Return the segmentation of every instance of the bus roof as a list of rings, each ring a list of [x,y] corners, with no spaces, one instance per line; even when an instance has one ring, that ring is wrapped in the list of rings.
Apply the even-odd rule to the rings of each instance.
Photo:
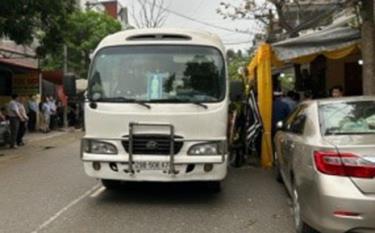
[[[115,33],[108,36],[103,39],[97,47],[95,53],[100,49],[104,47],[116,46],[125,45],[149,45],[156,44],[179,45],[194,45],[211,46],[217,48],[225,55],[225,49],[223,44],[220,38],[215,34],[200,30],[169,28],[158,28],[156,29],[137,29],[127,30]]]

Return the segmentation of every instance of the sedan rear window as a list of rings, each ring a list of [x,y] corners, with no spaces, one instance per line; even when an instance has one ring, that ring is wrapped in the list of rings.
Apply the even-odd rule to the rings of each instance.
[[[361,134],[375,134],[375,101],[356,101],[354,102],[343,102],[324,104],[319,106],[320,124],[322,135],[338,135]]]

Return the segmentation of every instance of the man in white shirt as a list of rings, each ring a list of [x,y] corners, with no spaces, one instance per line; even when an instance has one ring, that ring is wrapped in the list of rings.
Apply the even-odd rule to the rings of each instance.
[[[45,98],[43,102],[42,101],[41,111],[43,115],[43,123],[42,130],[45,134],[46,133],[50,131],[49,125],[50,127],[50,120],[51,112],[50,105],[48,101],[49,97]]]
[[[50,112],[50,123],[49,127],[52,131],[55,127],[56,123],[56,113],[57,107],[54,99],[51,95],[48,99],[48,103],[51,114]]]
[[[34,95],[30,95],[27,104],[27,111],[29,119],[28,123],[28,127],[29,131],[35,131],[36,129],[36,121],[38,109],[38,104]]]
[[[10,139],[10,148],[17,148],[16,142],[19,129],[20,125],[20,120],[22,117],[19,110],[19,103],[18,105],[19,98],[17,94],[13,94],[12,96],[12,100],[9,102],[8,107],[8,113],[10,124],[10,134],[11,132]]]
[[[18,146],[22,146],[24,145],[23,138],[25,134],[26,130],[26,126],[27,124],[28,118],[24,104],[25,104],[25,98],[23,97],[21,97],[19,102],[18,103],[18,107],[20,115],[20,123],[19,130],[18,130],[16,142]]]

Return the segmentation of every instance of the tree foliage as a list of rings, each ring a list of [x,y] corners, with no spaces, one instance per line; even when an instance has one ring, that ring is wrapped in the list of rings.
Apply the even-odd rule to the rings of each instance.
[[[231,80],[238,80],[242,78],[241,74],[238,72],[240,68],[246,67],[249,62],[250,58],[248,56],[244,56],[243,57],[241,49],[236,52],[230,49],[230,50],[227,51],[228,66],[228,70],[229,76]]]
[[[322,8],[322,7],[316,9],[315,0],[296,0],[292,1],[286,0],[242,0],[240,4],[233,4],[228,0],[224,2],[221,2],[217,12],[225,18],[228,18],[233,20],[240,19],[244,19],[253,20],[262,23],[264,28],[268,29],[270,33],[274,32],[275,28],[281,29],[287,35],[292,37],[297,36],[300,31],[310,28],[318,26],[327,21],[331,17],[332,13],[341,9],[346,5],[348,0],[338,0]]]
[[[68,49],[68,67],[69,71],[74,72],[82,77],[86,77],[89,61],[89,55],[96,47],[103,38],[108,35],[121,30],[121,24],[110,16],[104,13],[100,13],[91,11],[86,12],[76,11],[67,18],[67,30],[63,33],[63,37]],[[51,69],[62,68],[63,64],[63,50],[61,46],[58,53],[51,54],[45,59],[43,64],[46,69]]]
[[[66,17],[73,11],[75,4],[75,0],[66,0],[62,1],[50,0],[1,0],[0,7],[0,37],[7,37],[19,44],[30,44],[36,37],[41,45],[38,51],[42,55],[50,51],[55,51],[63,42],[63,38],[62,34],[66,29]]]

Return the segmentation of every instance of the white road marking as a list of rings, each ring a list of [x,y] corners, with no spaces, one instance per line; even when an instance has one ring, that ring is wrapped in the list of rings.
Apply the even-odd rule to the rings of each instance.
[[[37,233],[45,228],[49,225],[65,212],[72,207],[82,200],[88,196],[100,187],[101,187],[101,184],[98,184],[94,186],[77,198],[72,201],[56,213],[43,223],[40,225],[33,231],[30,233]]]
[[[101,187],[95,191],[95,192],[90,195],[91,198],[95,198],[101,194],[102,192],[106,190],[107,189],[103,186]]]

